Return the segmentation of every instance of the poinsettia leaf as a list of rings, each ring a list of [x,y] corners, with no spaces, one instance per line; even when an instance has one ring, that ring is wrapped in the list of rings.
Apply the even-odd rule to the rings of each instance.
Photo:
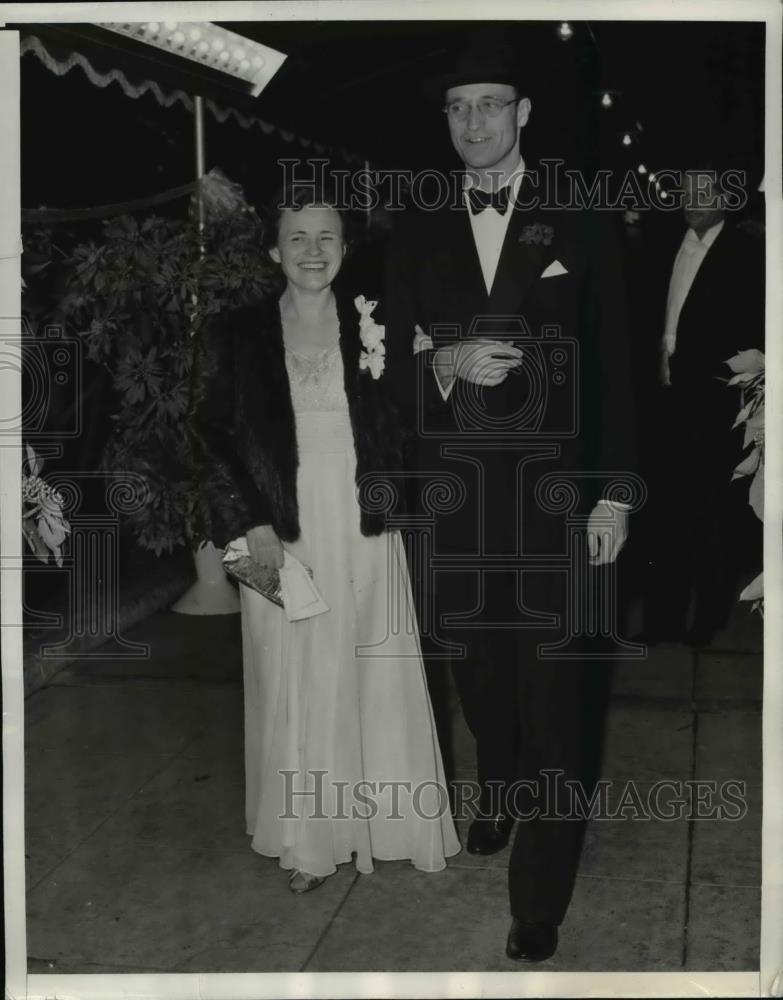
[[[764,465],[761,461],[750,486],[749,493],[749,503],[757,517],[763,521],[764,517]]]
[[[754,443],[759,444],[763,439],[764,426],[763,413],[761,419],[757,421],[753,416],[746,423],[745,432],[743,442],[743,449]]]
[[[764,597],[763,575],[763,571],[749,583],[741,592],[739,596],[740,600],[757,601]]]
[[[750,454],[741,461],[736,467],[733,474],[732,479],[740,478],[746,476],[753,475],[756,471],[759,465],[761,454],[760,448],[755,447]]]
[[[65,539],[66,534],[62,529],[62,525],[51,518],[45,515],[40,517],[37,523],[37,527],[42,539],[49,548],[53,550],[61,545]]]
[[[757,349],[753,348],[748,350],[741,351],[725,362],[729,366],[731,370],[737,373],[747,372],[757,373],[765,369],[765,355]]]
[[[26,451],[30,476],[37,476],[42,468],[43,461],[37,457],[33,448],[27,442],[26,447]]]
[[[735,428],[748,419],[751,411],[751,404],[747,404],[741,409],[734,422],[731,429]]]
[[[727,384],[731,386],[748,383],[757,377],[757,373],[752,371],[743,371],[733,376],[729,379]]]

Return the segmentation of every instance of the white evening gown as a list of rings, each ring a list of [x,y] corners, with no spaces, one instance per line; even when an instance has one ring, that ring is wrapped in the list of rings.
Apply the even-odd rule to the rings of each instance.
[[[297,489],[301,538],[285,547],[313,571],[315,583],[331,610],[308,620],[289,623],[282,609],[241,585],[245,709],[246,817],[254,851],[280,859],[280,866],[327,877],[355,854],[358,871],[372,873],[374,860],[409,859],[418,870],[439,872],[460,849],[448,805],[443,767],[423,668],[408,571],[399,533],[363,537],[355,488],[355,451],[343,381],[342,357],[337,345],[311,360],[285,351],[294,407],[299,457]]]

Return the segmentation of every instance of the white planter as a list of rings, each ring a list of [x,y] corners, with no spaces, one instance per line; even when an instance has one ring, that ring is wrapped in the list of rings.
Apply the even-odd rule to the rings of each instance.
[[[221,562],[222,554],[211,542],[204,542],[193,552],[197,573],[197,581],[172,607],[173,611],[184,614],[201,615],[234,614],[240,612],[240,601],[237,589],[232,586],[226,575]]]

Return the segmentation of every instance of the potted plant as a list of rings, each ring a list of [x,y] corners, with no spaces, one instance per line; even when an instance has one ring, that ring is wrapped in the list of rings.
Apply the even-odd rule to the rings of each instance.
[[[122,216],[103,222],[101,237],[81,242],[60,255],[58,271],[65,279],[54,318],[83,341],[88,357],[108,371],[114,391],[112,427],[100,458],[100,470],[129,471],[142,477],[146,485],[146,501],[125,519],[138,544],[160,555],[186,543],[193,545],[202,586],[196,600],[180,602],[174,609],[195,613],[238,611],[238,599],[219,566],[219,557],[205,539],[196,538],[189,506],[190,479],[185,422],[189,400],[191,371],[201,325],[211,315],[266,296],[276,285],[276,274],[261,252],[261,222],[245,201],[240,188],[214,170],[201,181],[201,211],[194,197],[187,219]]]

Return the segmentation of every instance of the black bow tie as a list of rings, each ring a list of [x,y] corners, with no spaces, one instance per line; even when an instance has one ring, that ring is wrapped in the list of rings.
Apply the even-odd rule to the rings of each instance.
[[[508,185],[505,185],[495,192],[487,192],[475,187],[468,188],[468,195],[471,205],[473,213],[476,214],[491,206],[500,214],[505,214],[509,203],[509,196]]]

